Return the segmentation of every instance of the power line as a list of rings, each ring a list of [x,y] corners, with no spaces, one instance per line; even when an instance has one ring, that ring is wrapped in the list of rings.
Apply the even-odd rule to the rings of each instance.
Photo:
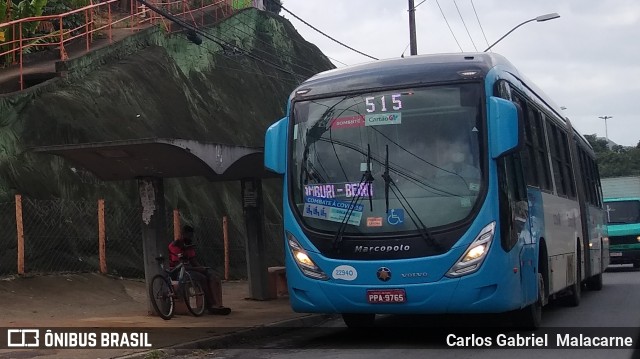
[[[290,61],[287,61],[277,49],[271,44],[238,27],[230,23],[230,27],[234,29],[237,33],[241,33],[246,35],[265,45],[270,46],[281,62],[289,65],[303,70],[309,73],[308,77],[309,76],[315,75],[318,71],[305,66],[300,65]],[[269,56],[273,54],[255,47],[254,46],[254,50]],[[249,26],[246,22],[242,21],[238,13],[235,19],[244,25]],[[311,64],[307,63],[303,61],[299,61],[305,65],[314,66]],[[209,15],[204,15],[208,18],[213,18],[213,16]],[[228,36],[227,39],[232,40],[230,36]]]
[[[487,43],[487,46],[489,46],[489,44],[482,26],[476,10],[474,5],[473,0],[471,0],[471,4],[473,8],[475,15],[479,25],[484,38],[486,43]]]
[[[459,8],[456,1],[457,0],[453,0],[455,6],[463,24],[466,31],[473,45],[476,52],[478,51],[474,41],[473,40],[467,27],[466,23],[463,18]]]
[[[293,72],[283,68],[272,62],[254,55],[243,49],[231,45],[220,39],[215,37],[200,29],[192,26],[181,19],[156,7],[145,0],[136,0],[153,11],[168,19],[186,29],[189,30],[187,37],[195,41],[194,35],[197,34],[212,41],[223,48],[223,50],[232,50],[237,49],[244,53],[243,55],[271,66],[276,69],[291,75],[299,81],[302,81],[301,76]]]
[[[416,8],[418,7],[423,4],[423,3],[427,1],[428,0],[424,0],[422,1],[417,5],[414,6],[414,9],[418,9]]]
[[[306,48],[312,51],[316,51],[319,49],[315,46],[311,46],[309,42],[303,41],[297,41],[294,37],[290,37],[291,43],[297,44]],[[246,34],[267,45],[270,45],[273,50],[277,53],[278,49],[273,46],[273,43],[268,43],[261,39],[234,26],[233,27],[242,32]],[[241,19],[242,18],[236,15],[238,21],[244,25],[251,25]],[[313,67],[313,64],[298,59],[299,62]],[[335,61],[348,66],[348,65],[338,60],[325,55],[328,58]],[[242,17],[248,17],[249,12],[245,11]],[[313,74],[317,73],[319,71],[308,69],[306,70],[315,71]],[[286,61],[284,61],[290,63],[292,62]]]
[[[439,4],[438,0],[436,0],[436,2],[445,21],[453,37],[457,44],[460,49],[461,52],[464,52],[454,33],[451,28],[441,7]]]
[[[362,55],[370,58],[374,60],[379,60],[379,59],[367,54],[353,48],[337,40],[318,29],[299,17],[287,9],[283,6],[280,6],[282,10],[286,11],[288,13],[294,17],[298,20],[302,22],[306,25],[310,27],[324,36],[341,45],[353,51]]]
[[[267,45],[270,45],[275,52],[279,51],[274,47],[272,43],[268,43],[251,34],[246,32],[235,26],[231,25],[235,29]],[[293,38],[289,39],[294,43],[302,46],[313,51],[317,51],[317,47],[313,46],[314,47],[310,46],[308,42],[304,41],[304,42],[297,41]],[[349,65],[341,61],[326,55],[324,55],[328,58],[344,65],[349,67]],[[236,17],[237,20],[244,25],[250,26],[249,24],[241,19],[238,14]],[[301,66],[288,61],[285,61],[281,58],[280,60],[291,64],[295,66],[301,67]],[[250,14],[246,11],[242,13],[244,18],[249,16],[243,14]],[[303,61],[300,62],[310,66],[314,65]],[[204,15],[209,18],[215,18],[210,14]],[[318,72],[317,71],[306,68],[304,69],[311,71],[316,71],[312,73],[314,74]]]

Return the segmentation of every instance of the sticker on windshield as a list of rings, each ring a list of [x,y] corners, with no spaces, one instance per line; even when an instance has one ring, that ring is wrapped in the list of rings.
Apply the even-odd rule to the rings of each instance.
[[[382,114],[366,115],[365,117],[365,126],[393,125],[401,124],[401,113],[386,113]]]
[[[365,118],[361,115],[357,115],[355,116],[344,117],[336,118],[332,119],[330,127],[333,129],[346,128],[363,127],[365,124]]]
[[[364,162],[362,163],[360,163],[360,171],[363,172],[367,171],[368,170],[373,170],[373,164],[368,163]]]
[[[351,198],[358,195],[364,197],[374,196],[374,189],[372,183],[339,183],[335,184],[327,184],[305,185],[304,190],[305,196],[324,198]]]
[[[347,265],[340,265],[333,270],[332,275],[334,279],[339,279],[349,281],[355,280],[356,279],[358,275],[357,271],[354,267]]]
[[[359,226],[360,224],[363,212],[364,206],[359,204],[353,205],[347,202],[337,201],[337,200],[313,197],[306,197],[303,212],[303,216],[306,217],[332,221],[335,222],[343,222],[346,216],[349,216],[348,224]],[[352,211],[348,209],[352,207]]]
[[[387,222],[391,225],[398,225],[404,223],[404,210],[402,209],[390,209],[387,218]]]
[[[367,217],[367,227],[382,227],[383,225],[383,218],[381,217]]]

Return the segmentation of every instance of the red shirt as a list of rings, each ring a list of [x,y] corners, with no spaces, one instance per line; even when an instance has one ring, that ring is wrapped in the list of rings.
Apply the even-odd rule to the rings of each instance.
[[[168,247],[169,253],[169,265],[171,269],[178,265],[181,259],[179,255],[182,254],[182,258],[190,262],[196,257],[195,249],[193,247],[189,247],[185,248],[185,244],[183,240],[175,240],[170,243]]]

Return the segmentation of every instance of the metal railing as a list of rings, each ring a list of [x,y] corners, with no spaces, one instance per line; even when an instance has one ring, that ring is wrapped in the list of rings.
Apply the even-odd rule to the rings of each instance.
[[[59,52],[58,60],[62,61],[70,59],[67,49],[74,40],[83,39],[85,52],[90,52],[96,33],[105,33],[110,45],[113,41],[113,30],[119,26],[135,31],[149,24],[154,25],[161,23],[168,32],[172,31],[171,22],[142,5],[134,0],[130,0],[130,11],[128,15],[115,19],[112,7],[118,0],[104,0],[104,1],[60,14],[24,18],[0,24],[0,33],[11,35],[0,43],[0,59],[4,58],[12,66],[17,66],[19,70],[19,89],[23,90],[25,86],[24,82],[25,54],[36,48],[41,50],[50,47],[55,49]],[[232,15],[238,10],[237,0],[182,0],[160,1],[148,0],[156,7],[197,26],[205,25],[205,18],[211,19],[216,22]],[[75,22],[67,21],[72,17],[83,16],[83,22],[70,26],[64,25]],[[37,34],[33,31],[24,31],[37,28],[49,30],[47,34]]]

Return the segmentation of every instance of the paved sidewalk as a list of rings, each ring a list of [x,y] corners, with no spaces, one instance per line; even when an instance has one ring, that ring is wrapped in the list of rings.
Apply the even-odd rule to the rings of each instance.
[[[161,348],[185,348],[220,347],[256,336],[266,327],[305,327],[317,325],[326,320],[329,316],[295,313],[290,309],[288,297],[267,301],[248,300],[249,290],[248,281],[231,281],[223,283],[223,304],[233,309],[229,316],[207,315],[196,317],[185,315],[178,315],[167,321],[147,314],[146,296],[144,282],[114,279],[97,274],[67,275],[72,290],[81,292],[90,285],[106,288],[104,292],[91,289],[97,295],[93,298],[88,291],[86,299],[79,296],[76,305],[49,291],[46,298],[52,309],[20,314],[19,318],[8,308],[0,326],[14,328],[38,327],[43,328],[112,328],[126,330],[141,328],[156,330],[161,333],[160,340],[157,335],[150,354],[148,350],[116,349],[37,349],[33,350],[0,349],[0,358],[40,358],[44,359],[71,358],[111,358],[128,357],[143,358],[159,354],[154,352]],[[0,282],[0,300],[17,301],[28,307],[37,307],[42,305],[37,298],[30,297],[18,288],[10,287],[33,280],[32,290],[37,291],[44,281],[62,280],[58,277],[38,277],[34,279],[18,279]],[[4,299],[13,292],[17,298]],[[60,295],[67,289],[62,288]],[[155,328],[167,328],[162,331]]]

